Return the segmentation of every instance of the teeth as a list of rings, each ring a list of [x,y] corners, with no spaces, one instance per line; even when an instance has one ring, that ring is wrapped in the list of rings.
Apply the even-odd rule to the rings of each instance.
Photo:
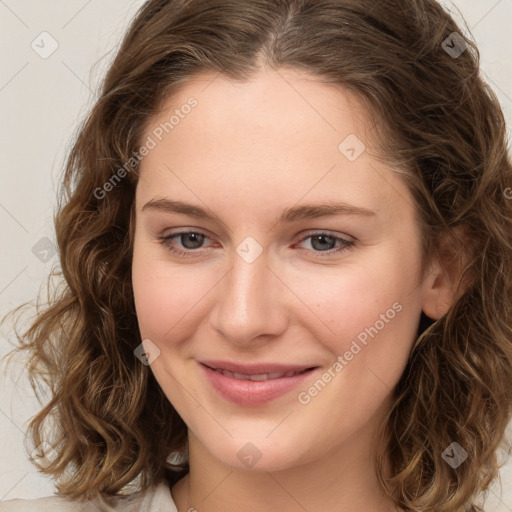
[[[284,373],[282,372],[278,372],[262,374],[251,375],[247,375],[231,372],[227,370],[222,370],[216,369],[215,371],[223,374],[229,377],[234,378],[240,380],[246,380],[259,381],[270,380],[285,377],[289,377],[298,374],[303,372],[301,371],[292,371]]]

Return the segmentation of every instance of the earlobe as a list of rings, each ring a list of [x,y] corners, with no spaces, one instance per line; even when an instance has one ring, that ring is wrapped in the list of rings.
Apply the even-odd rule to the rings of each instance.
[[[440,239],[437,251],[431,263],[427,277],[423,284],[422,308],[425,315],[435,320],[444,316],[463,293],[469,284],[469,280],[464,278],[463,274],[467,266],[469,259],[470,240],[464,231],[461,225],[452,230],[452,234],[446,233]]]
[[[448,277],[446,273],[442,271],[441,265],[437,261],[432,265],[430,274],[424,283],[423,302],[423,312],[431,319],[436,320],[442,317],[450,308],[454,301],[454,294]]]

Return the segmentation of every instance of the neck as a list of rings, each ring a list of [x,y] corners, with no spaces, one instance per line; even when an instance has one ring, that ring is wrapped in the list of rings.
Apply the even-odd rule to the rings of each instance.
[[[295,512],[299,511],[320,512],[335,510],[339,512],[352,512],[357,509],[372,512],[397,512],[397,508],[381,489],[376,475],[374,461],[376,429],[373,422],[320,457],[314,457],[300,465],[274,472],[237,469],[224,464],[213,456],[193,433],[189,431],[189,456],[190,472],[172,488],[172,495],[179,512],[221,512],[258,512],[263,511]]]

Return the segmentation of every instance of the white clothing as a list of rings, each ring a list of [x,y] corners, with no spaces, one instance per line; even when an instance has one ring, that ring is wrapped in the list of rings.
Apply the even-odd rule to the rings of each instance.
[[[172,498],[169,487],[165,483],[161,483],[156,486],[150,487],[143,493],[140,491],[131,495],[115,497],[113,506],[109,506],[101,501],[93,500],[84,503],[68,500],[58,496],[27,500],[21,499],[15,499],[3,502],[0,502],[0,512],[178,512],[175,504]]]

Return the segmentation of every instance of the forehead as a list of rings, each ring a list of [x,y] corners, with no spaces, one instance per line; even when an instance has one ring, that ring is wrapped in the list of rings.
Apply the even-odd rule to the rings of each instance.
[[[401,181],[372,156],[373,141],[372,120],[361,100],[354,93],[334,85],[320,82],[318,78],[301,71],[285,69],[274,71],[262,71],[243,83],[218,74],[201,74],[188,81],[162,103],[160,111],[147,122],[144,138],[152,137],[156,144],[140,165],[142,187],[148,196],[157,192],[161,195],[168,191],[182,190],[189,198],[192,191],[197,196],[226,198],[234,193],[244,196],[240,201],[251,198],[270,203],[286,200],[290,203],[305,200],[340,198],[375,210],[394,200],[397,193],[405,198],[407,191]]]
[[[290,135],[290,128],[295,127],[294,136],[303,138],[307,135],[324,137],[326,145],[331,141],[335,144],[343,134],[340,130],[351,128],[362,138],[371,138],[371,131],[367,133],[371,121],[370,114],[358,96],[353,92],[338,85],[321,82],[321,78],[300,70],[287,68],[278,70],[263,70],[244,81],[238,81],[221,74],[201,73],[182,84],[161,103],[159,113],[147,122],[146,130],[148,135],[155,126],[170,120],[173,113],[181,114],[178,124],[172,127],[173,135],[179,137],[178,125],[195,123],[195,128],[210,134],[220,129],[219,135],[228,134],[246,140],[248,135],[271,136],[278,130],[287,130],[283,134]],[[192,97],[198,103],[189,116],[187,104]],[[181,110],[192,120],[185,124]],[[238,127],[244,127],[246,132],[239,132]]]

